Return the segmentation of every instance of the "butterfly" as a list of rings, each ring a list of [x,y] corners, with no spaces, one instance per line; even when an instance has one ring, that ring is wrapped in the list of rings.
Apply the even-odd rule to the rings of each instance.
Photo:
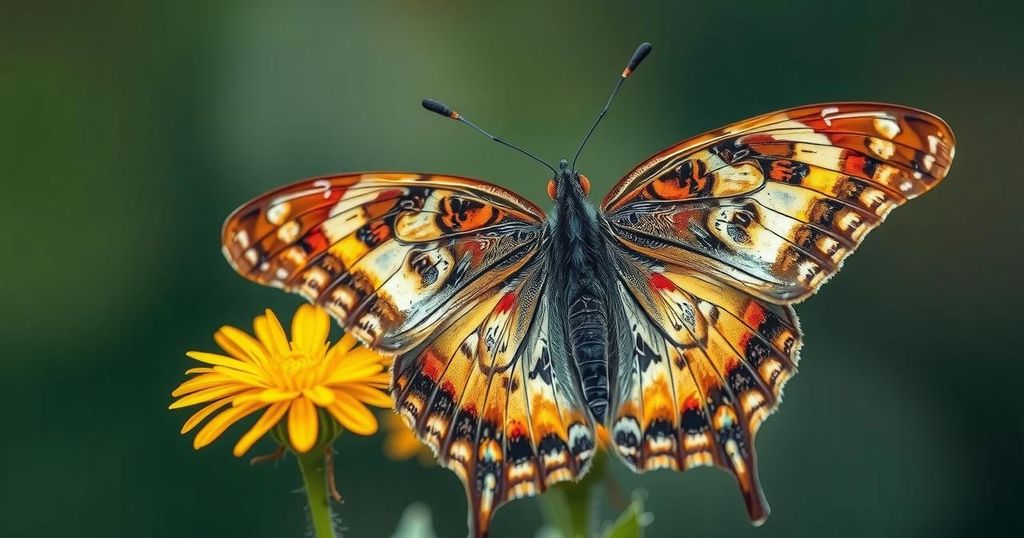
[[[846,102],[798,107],[759,116],[680,142],[648,158],[624,176],[595,208],[589,198],[589,180],[564,159],[552,173],[547,190],[555,205],[550,213],[507,189],[472,178],[417,173],[357,173],[308,179],[269,192],[240,207],[228,218],[222,231],[223,252],[233,268],[247,279],[295,293],[322,307],[368,347],[395,354],[392,391],[396,410],[443,465],[456,473],[466,487],[471,535],[487,536],[494,511],[513,499],[537,495],[558,482],[581,479],[598,449],[598,429],[607,431],[606,448],[635,472],[715,466],[734,475],[753,523],[762,523],[770,512],[758,479],[753,439],[764,420],[778,408],[784,385],[796,372],[802,332],[792,306],[815,292],[892,209],[934,187],[947,174],[954,155],[954,137],[948,125],[932,114],[896,105]],[[537,160],[533,155],[489,134],[443,104],[427,99],[425,108],[462,122]],[[651,49],[646,43],[639,48],[616,83],[614,95]]]

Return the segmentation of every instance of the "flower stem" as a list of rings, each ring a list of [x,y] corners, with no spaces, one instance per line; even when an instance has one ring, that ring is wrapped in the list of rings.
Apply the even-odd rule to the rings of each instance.
[[[335,538],[330,508],[327,493],[327,489],[325,465],[325,451],[321,449],[315,449],[305,454],[298,454],[297,457],[303,478],[309,506],[310,514],[313,524],[315,538]]]

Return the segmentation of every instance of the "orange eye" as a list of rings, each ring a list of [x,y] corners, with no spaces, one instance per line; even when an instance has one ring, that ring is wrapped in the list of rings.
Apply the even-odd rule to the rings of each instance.
[[[554,180],[549,180],[547,187],[547,192],[551,200],[555,200],[557,195],[556,184]]]
[[[584,194],[589,194],[590,188],[591,188],[590,181],[585,175],[579,174],[579,177]]]

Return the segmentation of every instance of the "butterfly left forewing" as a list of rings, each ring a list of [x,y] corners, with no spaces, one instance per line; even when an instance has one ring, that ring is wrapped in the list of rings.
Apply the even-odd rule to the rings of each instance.
[[[773,302],[794,302],[809,296],[840,268],[843,261],[894,208],[932,188],[946,175],[954,154],[954,137],[945,122],[927,113],[893,105],[862,103],[836,103],[793,109],[748,120],[681,143],[655,155],[628,174],[605,198],[603,206],[606,228],[617,241],[657,259],[696,269]]]
[[[419,174],[366,173],[316,178],[295,183],[266,194],[238,208],[225,223],[222,237],[225,256],[239,274],[258,283],[285,289],[324,307],[336,320],[369,345],[388,350],[406,349],[425,337],[448,312],[472,305],[483,291],[524,265],[536,252],[544,219],[543,212],[531,203],[502,188],[466,178]]]
[[[612,248],[621,306],[615,311],[629,337],[619,349],[612,407],[607,422],[615,452],[637,473],[664,468],[683,471],[696,467],[714,465],[731,473],[740,485],[751,519],[759,524],[768,516],[768,508],[758,480],[753,438],[761,424],[778,406],[784,384],[795,372],[801,336],[791,307],[770,304],[692,270],[676,266],[618,247]]]
[[[453,315],[450,321],[412,350],[397,357],[394,367],[393,394],[398,412],[432,450],[441,464],[453,470],[464,483],[470,504],[470,527],[477,537],[487,534],[494,511],[509,500],[539,494],[552,484],[577,479],[585,473],[594,449],[594,430],[567,366],[557,334],[553,334],[542,260],[537,260],[487,291],[479,303]]]

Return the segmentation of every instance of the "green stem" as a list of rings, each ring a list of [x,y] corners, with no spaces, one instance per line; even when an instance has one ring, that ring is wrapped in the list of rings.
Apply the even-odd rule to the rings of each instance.
[[[302,474],[309,505],[310,515],[312,519],[314,530],[314,537],[319,538],[335,538],[330,508],[328,498],[325,465],[325,453],[323,449],[316,448],[305,454],[298,454],[297,458]]]

